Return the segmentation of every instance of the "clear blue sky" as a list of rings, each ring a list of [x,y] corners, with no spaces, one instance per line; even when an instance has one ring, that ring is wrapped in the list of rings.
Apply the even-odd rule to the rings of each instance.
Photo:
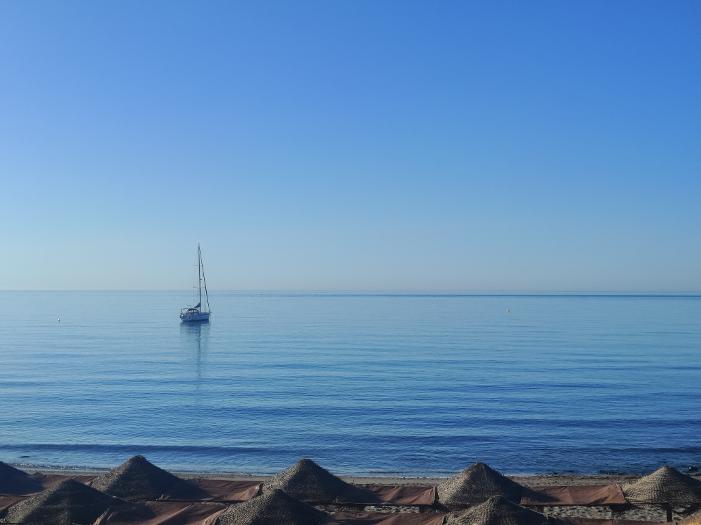
[[[306,2],[71,2],[7,1],[0,3],[0,215],[2,226],[0,289],[188,289],[196,241],[202,242],[212,289],[441,291],[535,290],[700,291],[701,279],[701,3],[696,1],[466,2],[329,0]]]

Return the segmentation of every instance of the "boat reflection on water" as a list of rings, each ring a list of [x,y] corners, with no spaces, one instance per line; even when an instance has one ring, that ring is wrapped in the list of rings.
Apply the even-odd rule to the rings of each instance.
[[[202,371],[203,363],[206,357],[208,346],[208,338],[210,325],[206,323],[180,323],[180,332],[181,344],[183,348],[191,352],[195,359],[196,373],[198,384],[202,378]]]

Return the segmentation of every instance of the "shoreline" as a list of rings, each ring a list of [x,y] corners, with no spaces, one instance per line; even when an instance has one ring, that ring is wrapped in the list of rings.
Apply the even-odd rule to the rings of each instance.
[[[627,482],[639,478],[646,473],[601,473],[595,474],[573,473],[551,473],[506,475],[511,479],[525,486],[533,487],[537,486],[582,485],[602,485]],[[340,478],[350,483],[360,485],[436,485],[450,476],[441,476],[409,476],[387,475],[339,475]],[[168,470],[174,474],[186,479],[205,478],[232,481],[257,481],[264,482],[270,479],[273,475],[267,475],[236,472],[227,472],[200,470],[194,471]],[[47,467],[28,466],[17,463],[8,463],[29,473],[38,473],[54,475],[77,476],[93,476],[108,472],[109,468]],[[701,473],[686,473],[692,477],[701,481]]]

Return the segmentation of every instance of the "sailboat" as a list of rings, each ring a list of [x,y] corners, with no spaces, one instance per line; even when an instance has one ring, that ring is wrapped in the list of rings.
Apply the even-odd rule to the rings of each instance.
[[[208,295],[200,244],[198,243],[197,251],[198,253],[198,292],[199,300],[197,304],[193,306],[188,306],[181,309],[180,318],[182,322],[208,322],[211,312],[208,299]],[[204,286],[206,309],[202,304],[202,294],[203,284]]]

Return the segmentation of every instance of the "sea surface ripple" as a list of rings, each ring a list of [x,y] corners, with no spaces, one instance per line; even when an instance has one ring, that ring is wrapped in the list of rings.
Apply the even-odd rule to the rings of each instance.
[[[163,467],[180,470],[272,473],[307,455],[340,474],[442,475],[453,472],[475,461],[484,461],[508,473],[625,471],[642,472],[666,463],[681,467],[701,463],[701,296],[505,296],[463,296],[212,293],[213,316],[210,325],[180,325],[177,314],[191,295],[178,292],[1,292],[0,301],[0,461],[41,466],[110,467],[139,452]]]

